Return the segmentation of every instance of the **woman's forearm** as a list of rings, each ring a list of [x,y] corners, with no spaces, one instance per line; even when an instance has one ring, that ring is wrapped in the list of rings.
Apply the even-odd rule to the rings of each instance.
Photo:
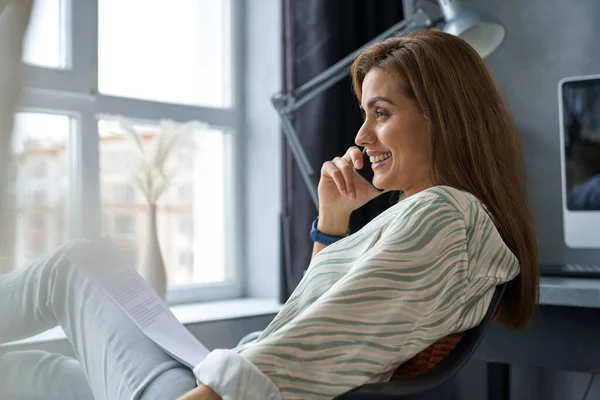
[[[319,231],[329,235],[338,236],[343,236],[347,234],[349,225],[350,215],[345,214],[337,215],[333,213],[320,211],[317,227]],[[313,257],[327,246],[318,242],[314,242],[312,256]]]
[[[183,396],[178,400],[222,400],[222,398],[209,387],[205,385],[200,385],[194,389]]]

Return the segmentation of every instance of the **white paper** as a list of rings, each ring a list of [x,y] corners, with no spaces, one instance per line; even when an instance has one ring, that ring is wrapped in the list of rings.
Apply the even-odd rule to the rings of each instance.
[[[144,334],[175,359],[192,369],[208,355],[209,350],[192,335],[177,319],[168,307],[138,273],[132,268],[125,264],[112,243],[105,241],[99,241],[91,251],[75,251],[69,252],[69,257],[79,266],[92,273],[91,277],[95,278],[109,296],[129,317],[140,328]]]

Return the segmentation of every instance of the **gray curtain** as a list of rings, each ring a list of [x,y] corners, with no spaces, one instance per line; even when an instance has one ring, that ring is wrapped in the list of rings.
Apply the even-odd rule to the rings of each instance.
[[[283,0],[284,86],[287,91],[298,87],[364,44],[403,18],[402,1],[398,0]],[[344,153],[354,142],[354,138],[362,123],[357,102],[352,92],[350,80],[346,78],[298,110],[294,116],[293,123],[303,146],[307,153],[317,179],[322,163]],[[309,264],[312,247],[308,232],[317,213],[290,150],[284,141],[283,158],[283,210],[282,221],[283,271],[282,294],[283,300],[290,295],[302,277],[303,272]],[[382,196],[353,213],[350,227],[352,231],[358,230],[375,216],[397,201],[399,195],[391,193]]]

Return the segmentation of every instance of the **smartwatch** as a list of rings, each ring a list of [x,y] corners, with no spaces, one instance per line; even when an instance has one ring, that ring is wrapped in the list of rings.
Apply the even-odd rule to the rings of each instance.
[[[313,242],[317,242],[325,245],[329,245],[334,243],[347,236],[348,235],[340,236],[328,235],[321,232],[317,229],[318,217],[313,221],[312,227],[310,232],[310,236]],[[349,235],[349,230],[348,233]]]

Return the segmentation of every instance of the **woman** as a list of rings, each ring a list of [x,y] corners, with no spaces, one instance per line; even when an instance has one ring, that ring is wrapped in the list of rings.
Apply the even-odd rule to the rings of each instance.
[[[496,285],[509,281],[496,321],[515,330],[526,326],[534,312],[538,276],[535,238],[526,194],[523,163],[517,135],[489,73],[478,54],[463,40],[440,32],[427,31],[387,40],[364,51],[351,66],[354,88],[366,120],[355,138],[358,146],[365,147],[371,156],[375,187],[403,191],[403,199],[353,235],[346,235],[350,213],[380,194],[354,175],[352,167],[364,168],[359,147],[351,147],[345,155],[323,164],[319,189],[320,210],[313,231],[317,232],[312,261],[304,278],[287,303],[255,343],[231,350],[216,350],[190,372],[151,344],[68,259],[69,248],[85,249],[89,244],[75,243],[1,280],[1,315],[5,323],[0,330],[0,340],[35,333],[60,323],[73,344],[80,361],[41,353],[13,355],[10,361],[22,366],[12,368],[12,375],[33,388],[63,399],[80,398],[115,399],[240,399],[329,399],[367,382],[387,381],[396,367],[442,337],[476,326],[484,316]]]

